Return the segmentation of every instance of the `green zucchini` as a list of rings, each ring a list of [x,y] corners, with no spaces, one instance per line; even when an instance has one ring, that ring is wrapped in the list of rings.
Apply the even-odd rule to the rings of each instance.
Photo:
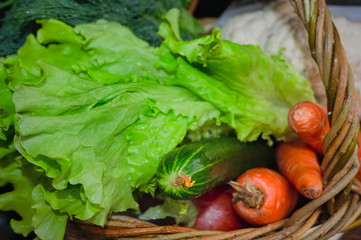
[[[224,137],[215,139],[189,143],[174,149],[164,156],[157,170],[156,178],[160,189],[165,193],[165,195],[174,199],[190,199],[199,196],[217,185],[236,178],[242,173],[250,168],[259,167],[269,167],[273,165],[275,157],[274,148],[269,147],[265,143],[260,141],[247,143],[241,143],[236,138]]]

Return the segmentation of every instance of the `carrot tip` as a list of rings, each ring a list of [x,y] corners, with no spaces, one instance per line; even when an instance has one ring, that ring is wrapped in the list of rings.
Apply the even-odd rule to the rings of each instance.
[[[303,188],[302,190],[302,194],[306,197],[310,199],[314,199],[318,198],[321,194],[321,191],[315,190],[316,189]]]

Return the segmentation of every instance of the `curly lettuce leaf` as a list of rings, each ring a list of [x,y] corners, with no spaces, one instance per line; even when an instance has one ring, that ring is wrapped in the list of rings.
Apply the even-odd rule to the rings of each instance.
[[[198,98],[183,89],[175,87],[162,87],[144,83],[134,83],[113,85],[113,91],[98,91],[97,97],[107,99],[110,93],[118,97],[98,106],[85,106],[82,111],[77,108],[78,103],[76,96],[74,101],[68,102],[67,106],[75,105],[78,110],[73,113],[44,115],[47,111],[40,112],[38,116],[35,110],[29,114],[29,109],[25,103],[34,104],[34,102],[20,101],[25,95],[22,90],[30,91],[37,90],[32,87],[22,87],[14,93],[14,102],[25,114],[18,113],[16,117],[18,125],[19,136],[16,142],[19,150],[30,161],[46,170],[48,176],[54,178],[53,185],[57,190],[67,190],[68,183],[73,185],[82,184],[85,195],[90,202],[104,208],[96,223],[103,224],[106,216],[111,209],[115,211],[122,211],[138,207],[132,198],[132,189],[147,185],[154,175],[160,158],[182,141],[187,131],[194,122],[194,117],[198,122],[196,126],[211,117],[216,117],[218,113],[212,106],[198,100]],[[187,103],[194,111],[187,112],[194,115],[183,115]],[[36,101],[40,106],[31,106],[38,110],[43,101]],[[69,97],[73,98],[75,93],[70,93]],[[51,79],[47,77],[47,84]],[[93,95],[92,90],[87,93]],[[77,214],[78,218],[85,219]],[[96,90],[103,90],[102,87]]]
[[[267,56],[258,46],[250,45],[241,45],[221,39],[221,30],[217,27],[210,35],[190,41],[182,41],[177,30],[179,10],[173,9],[166,16],[166,21],[160,27],[159,34],[165,39],[162,46],[158,65],[175,76],[165,84],[183,86],[213,105],[222,112],[221,120],[236,129],[239,141],[253,141],[260,137],[270,140],[271,135],[280,140],[287,138],[291,133],[287,123],[287,114],[290,108],[298,102],[304,100],[315,101],[309,81],[302,77],[300,73],[280,56]]]
[[[16,151],[13,143],[13,139],[15,134],[13,126],[14,121],[15,107],[12,101],[12,93],[6,81],[9,69],[12,65],[11,62],[15,59],[11,57],[7,59],[0,58],[0,159],[4,158],[7,155],[12,153]]]
[[[8,131],[10,127],[13,123],[13,119],[14,113],[15,112],[14,105],[12,101],[12,94],[6,82],[7,77],[8,73],[7,74],[7,69],[4,62],[7,61],[3,58],[0,58],[0,100],[1,98],[0,105],[0,150],[1,151],[3,151],[2,142],[8,140],[8,136],[7,138],[6,133]],[[0,159],[3,154],[2,153],[0,152]]]
[[[10,183],[13,187],[12,191],[7,192],[0,194],[0,209],[7,211],[11,210],[15,211],[21,216],[21,220],[11,219],[10,224],[15,232],[26,236],[33,231],[42,239],[62,240],[64,235],[68,216],[69,215],[60,213],[52,209],[48,203],[46,202],[40,189],[44,189],[43,185],[50,188],[48,179],[44,176],[43,172],[36,169],[35,167],[20,156],[16,154],[10,154],[0,160],[0,185],[3,186]]]
[[[146,220],[150,220],[163,219],[169,217],[174,218],[176,224],[183,224],[184,226],[191,227],[193,226],[196,220],[199,210],[191,200],[176,200],[166,197],[165,197],[163,203],[147,209],[144,213],[140,215],[140,219]]]
[[[14,191],[4,193],[0,195],[0,209],[7,211],[13,210],[17,212],[22,218],[21,220],[12,219],[10,223],[14,231],[25,236],[26,236],[33,231],[32,218],[35,212],[32,208],[32,201],[30,201],[33,188],[34,188],[34,184],[37,180],[36,176],[31,179],[27,178],[23,173],[27,169],[20,169],[19,165],[14,159],[13,155],[8,155],[0,161],[1,166],[0,171],[0,185],[4,186],[9,183],[13,184]]]
[[[109,22],[102,20],[92,23],[78,25],[74,28],[54,19],[37,21],[43,26],[39,30],[37,36],[29,35],[23,47],[19,49],[18,54],[21,67],[16,69],[9,76],[13,85],[22,84],[28,84],[36,85],[43,81],[42,77],[41,68],[36,61],[43,61],[66,71],[101,84],[113,84],[119,82],[157,81],[158,79],[167,77],[167,74],[156,68],[157,57],[155,54],[155,48],[150,47],[148,43],[136,37],[128,28],[114,22]]]
[[[55,210],[50,206],[48,202],[45,201],[44,194],[45,191],[43,185],[39,184],[33,189],[32,194],[33,203],[32,207],[35,211],[32,221],[34,227],[34,231],[38,238],[42,239],[57,240],[61,240],[64,238],[66,226],[68,218],[68,214],[59,212]]]

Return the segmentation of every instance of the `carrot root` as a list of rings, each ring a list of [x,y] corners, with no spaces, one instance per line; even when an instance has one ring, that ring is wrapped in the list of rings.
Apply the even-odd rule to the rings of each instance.
[[[279,169],[284,176],[295,186],[299,193],[306,197],[310,199],[314,199],[320,196],[323,190],[322,175],[320,165],[319,165],[316,153],[309,147],[304,143],[300,141],[294,141],[290,142],[284,142],[279,144],[276,155],[277,162]]]
[[[307,101],[303,101],[298,103],[291,108],[288,114],[288,123],[290,127],[302,140],[313,148],[319,153],[321,154],[323,153],[322,144],[323,146],[323,141],[330,129],[328,121],[328,117],[326,108],[316,103],[311,102]]]
[[[286,179],[286,178],[274,170],[258,167],[249,170],[243,173],[237,178],[236,182],[231,182],[229,183],[235,190],[233,205],[235,212],[245,221],[256,226],[263,226],[280,220],[288,216],[294,209],[298,200],[298,195],[294,189]]]

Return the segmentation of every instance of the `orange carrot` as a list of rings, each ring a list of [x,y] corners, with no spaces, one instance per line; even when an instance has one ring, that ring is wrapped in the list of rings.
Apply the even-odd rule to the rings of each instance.
[[[288,114],[288,123],[291,129],[306,143],[315,149],[318,153],[322,154],[322,143],[330,128],[328,121],[328,117],[326,108],[316,103],[311,102],[307,101],[303,101],[298,103],[291,108]]]
[[[302,141],[298,139],[290,142],[281,142],[277,148],[276,155],[276,159],[278,167],[281,173],[295,186],[299,193],[306,197],[310,199],[314,199],[320,196],[323,190],[322,177],[321,169],[315,151]]]
[[[357,154],[358,160],[361,166],[361,131],[358,138],[358,147]],[[357,179],[361,181],[361,167],[360,167],[356,176]]]
[[[235,182],[231,181],[229,184],[233,187],[235,191],[233,195],[233,206],[237,214],[245,221],[257,226],[266,225],[280,220],[288,216],[295,209],[298,199],[298,193],[283,176],[276,171],[265,168],[253,168],[243,173]]]

